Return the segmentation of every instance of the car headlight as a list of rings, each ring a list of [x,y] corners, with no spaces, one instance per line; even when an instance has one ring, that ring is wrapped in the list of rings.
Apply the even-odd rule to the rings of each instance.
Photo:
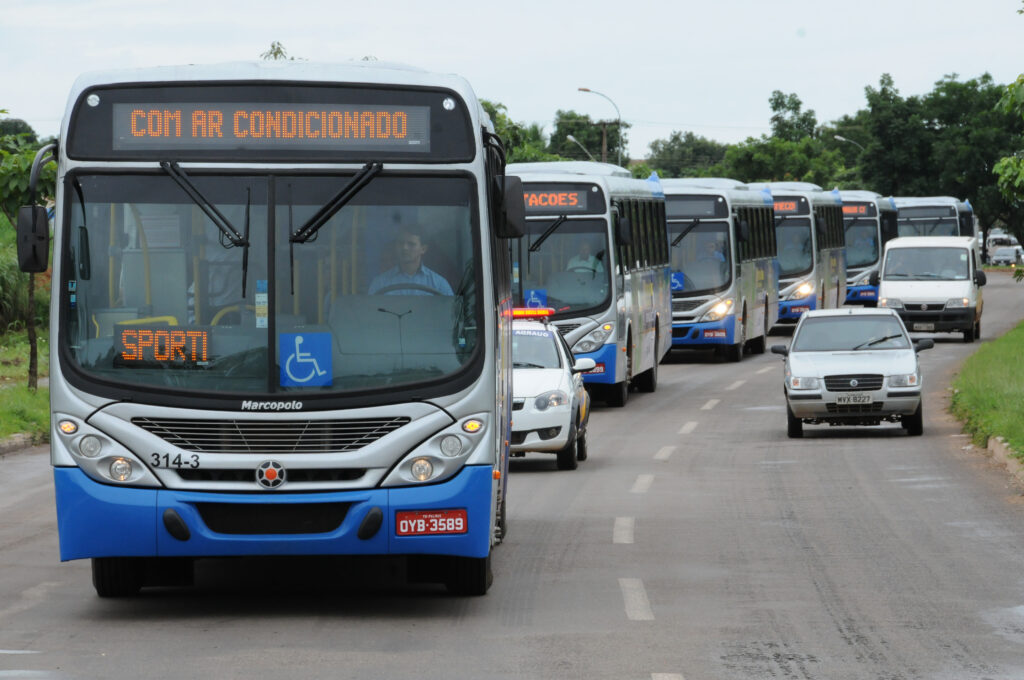
[[[592,352],[600,348],[611,336],[614,330],[614,324],[610,323],[606,323],[592,331],[575,343],[573,347],[573,352],[587,353]]]
[[[700,322],[711,321],[718,321],[730,314],[734,304],[734,300],[730,298],[726,298],[718,301],[701,317]]]
[[[791,293],[786,296],[786,300],[797,300],[805,298],[811,295],[815,291],[814,283],[810,281],[804,281],[795,288]]]
[[[816,377],[803,377],[791,376],[787,378],[787,385],[790,389],[797,390],[808,390],[819,389],[821,385],[820,379]]]
[[[946,309],[959,308],[965,308],[969,306],[969,298],[952,298],[947,301],[945,305]]]
[[[554,390],[541,394],[535,398],[535,408],[539,411],[544,411],[550,408],[568,404],[568,395],[564,392],[560,390]]]
[[[901,300],[896,298],[881,298],[878,302],[878,307],[884,307],[896,309],[903,309],[903,304]]]
[[[890,376],[889,381],[889,387],[915,387],[919,385],[920,380],[917,373],[913,373],[911,374]]]

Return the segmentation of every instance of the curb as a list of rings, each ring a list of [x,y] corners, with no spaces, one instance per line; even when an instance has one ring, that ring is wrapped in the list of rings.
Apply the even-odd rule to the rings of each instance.
[[[986,448],[992,458],[999,462],[1020,482],[1024,483],[1024,464],[1019,458],[1015,457],[1015,451],[1006,444],[1003,437],[999,436],[989,438]]]
[[[30,447],[32,444],[31,436],[27,434],[16,434],[0,440],[0,455],[2,455]]]

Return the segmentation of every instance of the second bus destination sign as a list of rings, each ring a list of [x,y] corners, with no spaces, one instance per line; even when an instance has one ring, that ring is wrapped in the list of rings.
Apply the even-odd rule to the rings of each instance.
[[[261,103],[177,103],[171,104],[122,103],[113,105],[113,149],[118,150],[196,149],[253,149],[396,150],[428,153],[430,149],[430,109],[426,106],[346,106],[342,107],[278,105]]]

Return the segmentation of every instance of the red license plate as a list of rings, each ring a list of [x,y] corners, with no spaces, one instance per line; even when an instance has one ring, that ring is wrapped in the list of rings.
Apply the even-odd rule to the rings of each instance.
[[[792,307],[791,310],[792,313],[804,313],[810,311],[810,308],[806,306],[801,306],[797,307]]]
[[[403,536],[439,535],[446,534],[465,534],[468,530],[467,510],[463,509],[451,509],[449,510],[412,511],[400,511],[396,513],[396,535]]]
[[[727,332],[722,329],[717,330],[703,330],[703,338],[727,338]]]
[[[594,368],[586,373],[593,374],[603,374],[605,371],[605,365],[602,363],[597,363]]]

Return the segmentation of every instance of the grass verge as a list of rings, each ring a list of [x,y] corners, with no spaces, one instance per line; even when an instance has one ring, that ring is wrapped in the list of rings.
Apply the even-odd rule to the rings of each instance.
[[[1024,409],[1024,322],[995,341],[983,344],[965,363],[953,383],[954,392],[952,400],[952,412],[964,421],[966,431],[971,434],[976,445],[985,447],[989,437],[1002,436],[1018,458],[1024,459],[1024,420],[1020,417]]]
[[[42,387],[35,391],[29,390],[25,385],[17,385],[0,389],[0,440],[14,434],[24,433],[30,435],[34,444],[48,441],[50,412],[48,388]]]
[[[17,384],[26,384],[27,380],[29,360],[29,345],[25,328],[0,335],[0,387],[5,387]],[[49,347],[48,338],[48,329],[37,329],[38,377],[48,376]]]

